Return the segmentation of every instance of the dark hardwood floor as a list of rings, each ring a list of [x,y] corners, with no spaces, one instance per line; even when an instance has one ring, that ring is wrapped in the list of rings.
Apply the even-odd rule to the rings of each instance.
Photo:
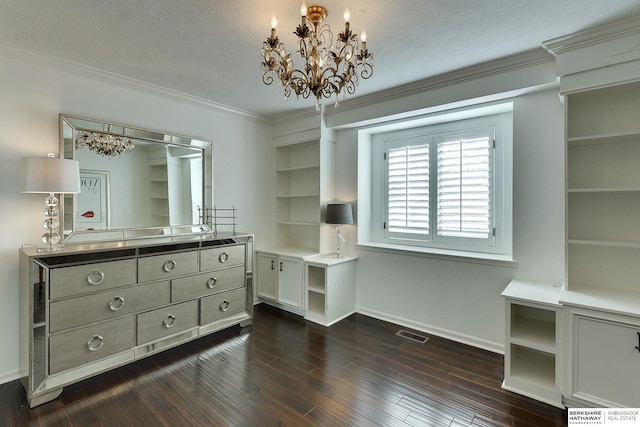
[[[432,336],[424,345],[396,335],[398,326],[356,314],[327,329],[263,304],[256,307],[253,325],[244,329],[233,327],[65,388],[59,399],[29,410],[20,382],[14,381],[0,386],[0,426],[7,426],[224,426],[299,426],[310,425],[333,426],[567,426],[566,412],[501,389],[503,356]]]

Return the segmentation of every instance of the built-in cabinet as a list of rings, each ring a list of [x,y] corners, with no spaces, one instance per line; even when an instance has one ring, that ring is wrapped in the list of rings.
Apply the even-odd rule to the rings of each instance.
[[[20,373],[30,406],[35,406],[56,398],[67,385],[232,325],[247,325],[251,323],[253,310],[252,271],[252,235],[225,235],[202,234],[98,243],[68,244],[59,252],[40,252],[33,248],[20,249]]]
[[[640,288],[637,281],[640,276],[640,166],[640,82],[634,82],[581,91],[566,95],[567,139],[567,266],[566,290],[561,297],[566,309],[566,324],[571,338],[568,352],[571,371],[567,378],[566,392],[569,399],[579,405],[612,406],[640,406],[640,342]]]
[[[310,256],[310,253],[290,252],[286,254],[261,251],[256,251],[257,274],[258,288],[258,296],[272,303],[290,311],[300,314],[304,313],[303,272],[303,268],[304,258]]]
[[[563,402],[568,406],[640,406],[640,224],[640,79],[640,15],[546,42],[542,45],[556,57],[556,65],[565,115],[566,203],[566,278],[559,300],[562,310],[564,375],[562,380]]]
[[[563,370],[562,347],[562,307],[559,302],[561,286],[517,281],[511,281],[502,294],[505,299],[506,314],[505,355],[505,367],[503,388],[560,407],[564,407],[562,401],[562,374]]]
[[[301,315],[306,314],[307,296],[304,283],[305,262],[307,258],[332,251],[334,245],[335,229],[322,223],[323,209],[327,203],[333,201],[333,184],[334,142],[317,130],[306,133],[307,138],[302,138],[296,133],[278,138],[274,147],[275,163],[275,237],[273,245],[256,251],[257,263],[257,295],[262,301]]]
[[[355,276],[356,272],[356,257],[346,257],[338,258],[334,255],[322,255],[309,258],[305,260],[306,307],[305,318],[316,323],[329,326],[347,317],[355,312],[356,302]]]
[[[568,305],[566,314],[572,337],[570,365],[572,370],[568,387],[570,403],[582,406],[613,407],[631,407],[636,408],[640,406],[640,316],[626,316]]]

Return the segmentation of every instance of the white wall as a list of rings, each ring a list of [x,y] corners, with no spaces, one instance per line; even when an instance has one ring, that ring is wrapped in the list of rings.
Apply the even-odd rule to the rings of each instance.
[[[357,308],[359,312],[496,351],[502,351],[504,344],[504,303],[500,295],[511,279],[561,284],[564,279],[564,188],[563,108],[556,89],[514,97],[514,258],[518,264],[508,266],[472,263],[463,261],[350,248],[350,252],[358,255],[357,268]],[[357,129],[345,129],[337,132],[336,181],[341,184],[336,189],[336,200],[357,203]],[[356,241],[356,226],[344,226],[350,244]],[[377,111],[384,111],[384,105],[376,105]],[[483,85],[487,81],[479,80],[476,85]],[[365,205],[356,209],[367,209]]]
[[[40,65],[38,61],[25,60],[0,52],[0,206],[0,316],[0,384],[18,377],[18,248],[24,243],[37,244],[42,231],[44,196],[20,193],[18,183],[20,157],[25,156],[44,156],[49,152],[58,153],[58,113],[64,113],[198,137],[214,141],[214,197],[217,207],[237,206],[240,230],[256,233],[256,241],[269,234],[273,218],[273,198],[270,191],[265,191],[264,182],[270,182],[272,175],[271,164],[262,160],[271,157],[271,125],[254,118],[163,96],[90,77],[84,77]]]

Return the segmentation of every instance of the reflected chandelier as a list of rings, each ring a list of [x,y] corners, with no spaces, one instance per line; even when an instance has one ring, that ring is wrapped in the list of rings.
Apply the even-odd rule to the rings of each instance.
[[[84,130],[80,134],[76,142],[76,148],[86,147],[90,150],[95,152],[100,155],[107,156],[114,156],[129,153],[135,149],[135,145],[130,138],[94,132],[90,134]]]
[[[305,62],[304,67],[300,69],[294,68],[291,56],[286,50],[276,34],[277,22],[274,15],[271,21],[271,36],[263,43],[261,68],[263,82],[269,86],[275,79],[284,87],[285,101],[293,92],[298,97],[309,98],[312,94],[316,99],[316,109],[319,109],[321,99],[336,96],[336,108],[338,105],[338,98],[341,93],[345,99],[346,95],[354,93],[360,77],[367,79],[373,75],[373,54],[368,51],[366,45],[366,32],[362,32],[359,44],[357,34],[352,33],[349,22],[350,14],[347,8],[344,13],[345,29],[338,34],[335,49],[332,49],[333,35],[328,24],[320,25],[327,16],[327,9],[321,6],[308,6],[303,2],[301,8],[301,23],[293,33],[298,37],[298,51]]]

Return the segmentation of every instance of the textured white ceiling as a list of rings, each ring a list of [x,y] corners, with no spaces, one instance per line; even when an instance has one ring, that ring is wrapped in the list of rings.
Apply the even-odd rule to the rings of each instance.
[[[301,1],[296,0],[0,0],[0,43],[61,58],[160,86],[242,110],[269,115],[315,105],[315,101],[290,99],[286,104],[281,89],[275,85],[267,86],[262,83],[259,64],[262,42],[270,33],[270,17],[274,14],[278,17],[278,33],[289,51],[294,52],[295,38],[291,33],[300,20],[299,9]],[[327,20],[336,34],[343,24],[342,14],[345,7],[350,8],[352,29],[359,33],[364,27],[368,36],[368,47],[375,55],[374,77],[360,82],[356,95],[368,94],[494,59],[538,48],[543,41],[636,14],[640,14],[640,0],[323,0],[319,3],[330,11]]]

